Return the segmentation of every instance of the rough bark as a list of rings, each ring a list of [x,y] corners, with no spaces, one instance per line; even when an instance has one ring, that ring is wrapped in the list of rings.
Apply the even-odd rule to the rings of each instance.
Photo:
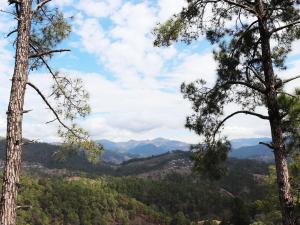
[[[284,141],[283,134],[281,117],[278,103],[277,98],[276,85],[276,81],[272,63],[270,41],[270,33],[269,33],[266,19],[264,17],[264,11],[262,7],[260,11],[259,26],[261,41],[262,61],[264,72],[266,87],[267,91],[266,96],[266,103],[268,110],[270,124],[273,144],[276,168],[277,179],[277,183],[279,195],[279,199],[281,207],[282,217],[282,221],[283,225],[296,225],[296,221],[294,213],[293,199],[290,186],[289,177],[287,157]],[[263,7],[263,4],[260,5]]]
[[[0,209],[0,219],[1,225],[16,225],[16,214],[18,190],[20,175],[22,144],[22,129],[23,109],[26,84],[28,77],[29,42],[32,10],[32,0],[22,0],[18,2],[19,6],[18,31],[14,73],[12,79],[12,83],[9,104],[7,114],[7,125],[6,148],[6,159],[3,177],[3,180]]]

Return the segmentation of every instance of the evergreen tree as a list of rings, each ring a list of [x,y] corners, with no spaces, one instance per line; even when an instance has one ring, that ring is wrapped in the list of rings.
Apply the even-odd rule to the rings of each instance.
[[[287,147],[289,136],[293,136],[295,141],[300,135],[295,135],[300,129],[294,123],[299,120],[299,114],[292,114],[294,105],[290,102],[299,100],[299,90],[294,94],[286,93],[284,88],[286,84],[296,80],[300,77],[291,74],[291,78],[284,80],[278,76],[279,71],[286,69],[285,60],[291,49],[291,44],[300,37],[300,16],[296,0],[187,0],[187,7],[164,23],[157,26],[154,31],[157,39],[153,42],[157,46],[170,46],[172,42],[180,40],[189,44],[203,33],[212,44],[219,46],[214,51],[214,59],[218,62],[217,79],[213,87],[208,87],[203,79],[190,84],[182,84],[182,91],[185,97],[193,103],[194,114],[187,118],[186,126],[205,138],[205,144],[196,146],[197,152],[195,156],[196,161],[195,168],[212,172],[218,177],[224,170],[222,162],[226,159],[230,146],[229,142],[220,135],[220,131],[226,121],[236,115],[243,114],[254,116],[264,120],[269,120],[272,137],[272,143],[260,143],[268,146],[274,152],[277,176],[277,182],[282,213],[282,220],[284,225],[294,225],[295,221],[293,199],[290,186],[287,159],[289,152]],[[224,106],[230,103],[240,104],[241,109],[224,117]],[[264,106],[269,114],[263,115],[257,112],[257,108]]]
[[[96,157],[102,149],[89,139],[88,134],[73,122],[79,116],[85,116],[90,113],[90,108],[88,104],[88,94],[83,88],[81,79],[71,79],[59,73],[52,70],[48,63],[49,59],[56,53],[67,51],[67,49],[55,49],[56,46],[69,36],[71,28],[60,11],[56,8],[49,7],[48,4],[52,0],[9,0],[8,3],[13,6],[9,13],[13,15],[17,22],[17,28],[9,33],[7,37],[13,37],[16,33],[16,41],[15,66],[12,78],[12,83],[9,104],[7,114],[6,158],[3,179],[0,212],[0,225],[16,225],[16,219],[17,200],[20,177],[21,155],[23,145],[27,144],[22,137],[22,127],[23,115],[29,111],[23,109],[26,86],[32,87],[43,100],[56,118],[51,122],[58,121],[61,126],[59,133],[64,139],[63,149],[68,151],[80,148],[90,149],[92,159]],[[54,81],[52,97],[56,100],[57,106],[52,106],[41,90],[34,84],[29,81],[28,76],[30,70],[37,69],[44,64],[49,71]],[[72,126],[67,126],[64,122],[65,119],[71,121]]]

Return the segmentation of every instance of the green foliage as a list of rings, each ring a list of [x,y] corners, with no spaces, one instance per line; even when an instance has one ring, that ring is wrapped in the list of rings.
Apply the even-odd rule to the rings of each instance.
[[[280,225],[282,224],[279,201],[277,193],[276,171],[274,166],[270,166],[269,170],[269,174],[264,181],[267,186],[267,193],[265,197],[260,200],[257,200],[255,203],[256,212],[258,216],[257,216],[254,224],[273,225]],[[294,198],[294,203],[296,216],[297,220],[297,225],[300,221],[300,202],[299,198],[300,194],[299,190],[300,176],[300,159],[298,154],[295,154],[292,159],[292,161],[289,166],[291,185]]]
[[[233,202],[233,207],[232,205],[233,213],[232,217],[230,220],[231,223],[234,224],[245,225],[249,225],[251,220],[249,214],[250,216],[249,210],[242,200],[238,199],[240,198],[235,198]]]
[[[204,222],[204,225],[219,225],[219,223],[217,221],[213,220],[208,220]]]
[[[120,224],[131,224],[130,221],[138,217],[148,216],[148,221],[152,224],[164,224],[168,223],[168,217],[141,203],[133,199],[119,193],[108,187],[105,179],[101,179],[93,180],[76,177],[67,179],[57,178],[35,178],[24,176],[22,177],[20,193],[18,201],[20,206],[29,206],[26,208],[20,208],[18,211],[18,225],[36,225],[40,224],[45,225],[59,225],[63,224],[72,225],[82,225],[80,224],[91,225]]]
[[[287,148],[290,152],[295,152],[299,153],[300,139],[300,89],[296,89],[292,95],[287,95],[289,94],[283,93],[277,97],[282,110],[282,114],[286,115],[283,121],[284,124],[285,140],[286,138]]]
[[[56,158],[62,158],[83,148],[84,150],[88,152],[89,158],[94,161],[99,159],[102,151],[102,146],[98,145],[91,140],[87,131],[77,125],[75,121],[79,117],[85,117],[92,112],[88,102],[89,100],[89,94],[85,89],[82,80],[77,78],[71,78],[64,74],[52,70],[48,63],[54,54],[60,53],[60,49],[56,49],[63,41],[69,37],[72,29],[68,19],[64,15],[57,7],[49,6],[48,2],[41,7],[37,6],[42,2],[39,0],[33,0],[32,7],[34,8],[31,20],[30,45],[29,65],[31,70],[36,70],[45,65],[52,77],[53,83],[52,88],[52,92],[48,98],[42,96],[46,103],[53,112],[55,117],[54,121],[48,121],[51,122],[58,121],[61,125],[58,131],[59,136],[63,139],[64,144],[63,144],[60,152],[56,154]],[[19,3],[14,2],[16,5],[15,9],[18,16],[19,11]],[[55,107],[49,106],[55,101]],[[43,95],[43,90],[40,90],[40,95]]]
[[[38,10],[33,13],[32,20],[32,26],[30,37],[31,50],[30,55],[35,55],[38,51],[39,53],[46,52],[52,50],[58,46],[62,41],[68,38],[71,32],[71,26],[66,19],[61,11],[57,8],[50,8],[45,5],[42,9]],[[43,54],[43,59],[39,57],[35,57],[31,59],[31,69],[37,69],[44,64],[43,60],[46,61],[51,58],[52,58],[53,54]]]
[[[179,18],[174,18],[170,19],[160,26],[156,27],[153,32],[157,37],[158,38],[154,41],[154,45],[157,46],[163,45],[168,46],[170,46],[172,41],[173,41],[177,40],[180,35],[181,30],[184,28],[183,20],[182,20]]]
[[[153,205],[160,211],[172,216],[172,222],[179,225],[178,220],[184,220],[184,216],[187,220],[194,221],[198,221],[212,218],[222,220],[222,219],[230,221],[234,214],[242,212],[244,217],[248,219],[252,217],[251,210],[252,202],[265,196],[265,190],[257,181],[253,179],[253,173],[258,174],[263,174],[267,172],[267,165],[244,160],[242,161],[236,160],[230,160],[227,174],[217,181],[212,180],[202,177],[191,175],[170,174],[161,180],[154,180],[146,178],[128,177],[110,177],[107,181],[111,188],[136,199],[148,205]],[[234,196],[240,196],[239,203],[244,207],[238,208]]]
[[[175,218],[171,221],[170,225],[189,225],[191,222],[187,219],[186,218],[184,214],[182,213],[184,212],[179,212],[173,217]]]
[[[227,141],[223,141],[219,140],[215,142],[206,142],[206,145],[198,146],[194,146],[197,150],[195,154],[191,157],[195,161],[194,166],[194,170],[203,172],[204,174],[208,174],[210,178],[219,179],[224,175],[225,175],[227,170],[225,162],[227,158],[227,155],[230,149],[230,143]]]
[[[82,80],[78,78],[73,79],[65,76],[61,76],[61,74],[57,73],[54,75],[55,83],[52,87],[52,94],[56,103],[56,112],[64,118],[64,119],[68,119],[72,121],[78,117],[78,116],[82,117],[86,117],[91,111],[91,109],[87,102],[88,102],[89,98],[89,94],[84,88]]]
[[[32,206],[28,208],[22,208],[18,210],[20,220],[22,225],[33,224],[71,224],[112,224],[117,223],[134,225],[145,224],[141,221],[147,220],[148,224],[194,224],[198,221],[221,220],[230,224],[233,218],[250,218],[251,222],[263,212],[259,209],[253,213],[253,202],[265,197],[266,193],[261,180],[254,179],[253,173],[262,176],[267,173],[267,164],[248,160],[229,159],[227,174],[217,181],[208,179],[202,176],[185,174],[170,174],[160,180],[147,178],[129,177],[100,177],[90,174],[93,179],[88,179],[76,176],[68,178],[54,176],[49,177],[43,173],[32,172],[30,176],[23,176],[20,187],[19,206]],[[51,148],[45,144],[40,146],[46,151],[35,151],[31,157],[41,157],[41,161],[47,157]],[[69,166],[73,163],[73,168],[77,170],[86,162],[82,161],[75,161],[71,158],[64,163]],[[24,155],[26,162],[30,159],[27,151],[25,148]],[[239,198],[237,204],[235,196]],[[144,159],[143,164],[148,164]]]

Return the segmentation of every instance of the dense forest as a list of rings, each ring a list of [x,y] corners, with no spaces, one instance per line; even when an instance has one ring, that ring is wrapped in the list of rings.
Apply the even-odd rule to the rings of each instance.
[[[126,224],[139,225],[162,224],[181,225],[196,224],[201,221],[205,224],[236,224],[243,225],[256,224],[277,225],[281,224],[280,208],[276,193],[276,181],[273,166],[265,163],[248,160],[232,159],[226,176],[218,181],[211,180],[207,177],[200,176],[196,174],[184,175],[176,173],[171,173],[160,179],[148,177],[132,176],[101,176],[77,171],[76,175],[70,172],[63,175],[47,175],[41,170],[29,170],[23,175],[21,180],[19,202],[20,207],[18,211],[19,220],[18,224],[22,225],[57,224],[79,224],[102,224]],[[298,158],[291,166],[295,195],[298,191],[300,162]],[[295,199],[295,204],[300,211],[300,199]]]

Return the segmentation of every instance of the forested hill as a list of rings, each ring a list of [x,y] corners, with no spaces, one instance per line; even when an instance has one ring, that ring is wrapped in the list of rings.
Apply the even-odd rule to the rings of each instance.
[[[227,163],[228,171],[222,179],[215,181],[191,172],[192,164],[190,160],[191,153],[184,151],[174,151],[155,156],[131,159],[119,164],[104,162],[93,164],[87,161],[82,153],[68,158],[63,162],[56,162],[51,155],[57,150],[58,146],[44,143],[36,143],[25,146],[23,156],[27,168],[22,180],[20,200],[20,205],[30,205],[30,209],[23,209],[19,211],[19,225],[34,224],[67,224],[78,225],[82,224],[99,225],[111,224],[144,225],[164,224],[175,225],[188,225],[212,219],[217,221],[226,220],[233,221],[235,215],[242,215],[244,219],[249,220],[255,201],[264,197],[266,192],[264,179],[268,172],[269,164],[259,161],[230,158]],[[0,158],[4,157],[4,143],[2,140],[0,150]],[[56,173],[48,173],[48,168],[54,169]],[[57,168],[66,168],[62,174]]]
[[[77,156],[65,162],[60,164],[60,168],[66,167],[70,170],[62,176],[49,176],[42,170],[25,170],[31,175],[23,177],[21,192],[21,205],[31,205],[30,209],[19,210],[19,225],[35,224],[52,225],[68,224],[77,225],[85,224],[90,225],[152,225],[156,224],[167,225],[181,225],[202,224],[211,220],[219,221],[224,220],[229,221],[236,220],[237,215],[241,217],[245,223],[239,223],[239,225],[246,225],[250,218],[256,200],[261,199],[266,195],[266,189],[263,181],[268,171],[268,164],[251,160],[229,159],[228,164],[228,171],[222,179],[217,181],[211,180],[206,177],[191,173],[191,166],[188,152],[177,151],[147,158],[129,160],[119,165],[105,163],[95,166]],[[93,173],[71,173],[74,168],[87,172],[89,168]],[[48,164],[54,167],[58,164],[50,160]],[[97,174],[107,174],[104,176],[97,176]],[[74,164],[67,164],[70,160]],[[84,162],[85,166],[79,165]],[[106,176],[108,174],[117,176]]]

